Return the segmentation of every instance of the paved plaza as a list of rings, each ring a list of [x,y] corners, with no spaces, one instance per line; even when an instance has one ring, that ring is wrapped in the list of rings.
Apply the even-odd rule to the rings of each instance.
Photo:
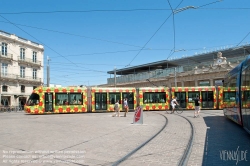
[[[112,117],[112,113],[94,113],[72,114],[38,115],[29,115],[22,112],[0,113],[0,123],[1,127],[0,132],[0,165],[7,166],[12,165],[17,166],[21,165],[26,166],[38,165],[45,166],[72,166],[80,165],[101,166],[110,166],[119,163],[118,165],[150,165],[154,166],[177,165],[182,157],[191,135],[191,126],[185,118],[189,119],[194,127],[194,140],[187,165],[207,166],[214,165],[250,165],[250,136],[244,129],[223,117],[222,110],[202,110],[200,118],[193,118],[193,111],[185,111],[179,116],[175,114],[167,114],[163,111],[158,111],[144,112],[143,125],[133,124],[134,112],[129,112],[127,117]],[[158,135],[142,147],[126,158],[121,162],[117,162],[132,152],[139,146],[146,142],[153,136],[163,128],[167,122],[167,126]]]

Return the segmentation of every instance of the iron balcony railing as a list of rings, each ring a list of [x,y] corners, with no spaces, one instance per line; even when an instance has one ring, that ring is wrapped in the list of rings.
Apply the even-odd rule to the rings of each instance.
[[[15,75],[16,74],[3,73],[2,71],[0,79],[8,79],[17,80],[30,81],[41,82],[41,78],[29,76]]]
[[[36,60],[28,58],[23,58],[19,56],[18,57],[18,62],[24,63],[28,63],[37,65],[41,66],[41,61]]]
[[[0,59],[13,60],[13,54],[8,53],[4,53],[4,55],[1,51],[0,54],[0,56],[1,54]]]

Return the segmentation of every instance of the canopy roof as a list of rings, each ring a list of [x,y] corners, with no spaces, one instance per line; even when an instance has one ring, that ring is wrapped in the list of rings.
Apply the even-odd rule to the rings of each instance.
[[[221,52],[223,57],[225,57],[228,59],[243,56],[249,55],[250,53],[250,46],[249,44],[243,46],[231,48],[230,49],[218,50],[213,52],[205,53],[183,58],[171,60],[165,60],[149,63],[131,67],[129,67],[121,69],[117,69],[116,72],[117,75],[125,75],[132,74],[160,69],[171,68],[179,66],[183,66],[196,64],[203,63],[210,61],[212,61],[217,58],[217,52]],[[114,70],[106,72],[109,74],[114,74]]]

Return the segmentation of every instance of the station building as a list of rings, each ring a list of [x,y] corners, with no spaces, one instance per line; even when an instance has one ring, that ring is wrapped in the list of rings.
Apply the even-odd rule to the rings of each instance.
[[[110,74],[110,78],[107,79],[107,84],[102,86],[117,87],[152,87],[156,86],[179,87],[206,86],[221,86],[225,75],[227,73],[235,67],[242,61],[250,54],[250,44],[242,45],[241,46],[226,48],[204,53],[177,59],[168,60],[164,60],[141,65],[108,71],[108,74]]]
[[[19,104],[23,105],[26,101],[33,89],[43,84],[43,67],[44,47],[40,44],[6,32],[0,30],[0,44],[1,48],[0,59],[0,97],[1,105],[18,106]]]

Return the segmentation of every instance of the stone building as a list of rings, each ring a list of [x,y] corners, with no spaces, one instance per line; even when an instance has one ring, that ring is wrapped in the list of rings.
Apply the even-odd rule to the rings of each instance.
[[[0,59],[0,97],[1,105],[16,106],[24,104],[34,88],[43,84],[43,66],[44,48],[42,45],[17,36],[0,30],[0,44],[1,48]]]
[[[117,87],[146,87],[159,86],[176,87],[207,86],[217,86],[221,85],[224,78],[225,74],[236,66],[242,61],[250,54],[250,45],[248,44],[246,45],[242,45],[238,47],[232,47],[204,53],[172,60],[164,60],[127,68],[113,70],[108,72],[112,77],[107,79],[107,84],[102,86]]]

